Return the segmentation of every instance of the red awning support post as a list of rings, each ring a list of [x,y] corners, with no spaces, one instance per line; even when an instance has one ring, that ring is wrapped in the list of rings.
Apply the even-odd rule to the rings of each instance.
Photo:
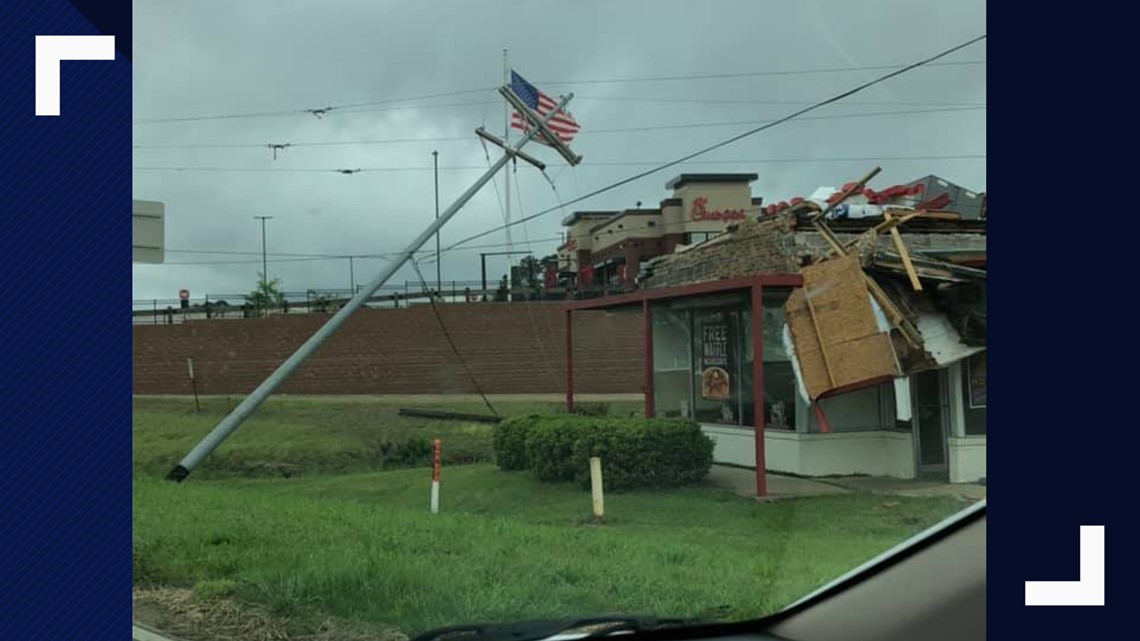
[[[574,410],[573,377],[573,334],[572,330],[573,322],[572,310],[567,308],[565,316],[566,321],[565,338],[566,380],[566,411],[572,414]]]
[[[812,406],[819,428],[820,433],[830,433],[831,429],[825,414],[818,400],[811,405]]]
[[[758,279],[753,281],[751,288],[751,308],[750,321],[753,346],[752,363],[753,406],[756,471],[756,489],[757,499],[767,496],[766,473],[764,392],[763,378],[762,285]]]
[[[653,331],[651,306],[648,300],[642,300],[643,316],[644,366],[644,390],[645,418],[651,418],[655,417],[655,395],[653,373],[654,369],[653,356]]]

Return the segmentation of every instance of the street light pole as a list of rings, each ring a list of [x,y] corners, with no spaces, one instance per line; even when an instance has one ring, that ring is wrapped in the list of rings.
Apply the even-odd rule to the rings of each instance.
[[[441,265],[442,259],[440,249],[440,234],[438,228],[435,235],[436,245],[437,297],[442,295]],[[435,196],[435,216],[438,221],[439,215],[439,192],[438,169],[438,151],[433,151],[434,186]]]
[[[263,265],[262,278],[263,282],[267,283],[269,282],[267,268],[266,237],[266,231],[265,224],[266,220],[272,219],[272,216],[253,216],[254,219],[260,220],[261,225]]]

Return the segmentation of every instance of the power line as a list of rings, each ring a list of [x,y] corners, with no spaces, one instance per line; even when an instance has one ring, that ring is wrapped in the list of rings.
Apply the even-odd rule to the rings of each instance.
[[[286,143],[288,148],[299,147],[389,144],[399,144],[454,141],[478,142],[470,136],[454,136],[452,137],[427,138],[383,139],[371,139],[351,141],[317,141]],[[211,149],[242,148],[268,148],[273,143],[189,143],[185,144],[171,143],[150,144],[134,145],[132,149],[168,149],[191,148]]]
[[[874,156],[852,157],[813,157],[762,159],[751,159],[712,161],[699,161],[687,163],[695,165],[748,164],[754,164],[834,162],[892,161],[962,160],[986,159],[986,154],[963,154],[961,155],[932,155],[910,156]],[[621,166],[655,165],[667,161],[601,161],[592,163],[592,165]]]
[[[460,363],[471,382],[487,407],[495,417],[499,417],[499,415],[489,400],[469,367],[459,351],[446,326],[434,299],[442,292],[436,292],[436,296],[429,295],[428,300],[434,315],[444,336],[451,348],[453,353]],[[425,292],[430,290],[414,258],[410,262]]]
[[[881,156],[841,157],[812,157],[756,159],[736,159],[719,161],[700,161],[688,163],[694,165],[790,164],[800,163],[835,162],[888,161],[972,160],[985,160],[986,154],[962,154],[957,155]],[[276,168],[178,167],[144,166],[133,168],[140,171],[176,171],[282,173],[338,173],[342,170],[330,168]],[[649,166],[656,165],[669,161],[651,160],[629,161],[592,161],[589,166]],[[433,167],[406,167],[402,168],[361,168],[353,170],[353,173],[365,173],[395,171],[432,171]],[[453,166],[438,168],[442,170],[463,171],[486,170],[483,166]]]
[[[227,255],[260,256],[261,252],[230,251],[224,250],[174,249],[166,248],[163,252],[168,253],[203,254],[216,255]],[[267,252],[268,256],[300,257],[313,258],[347,258],[348,255],[326,254],[290,253],[274,252]]]
[[[672,104],[718,105],[733,106],[814,104],[814,100],[767,100],[696,98],[661,98],[634,96],[587,96],[575,94],[575,100],[598,101],[637,102]],[[930,106],[953,107],[986,107],[986,102],[905,101],[854,101],[843,103],[848,106]]]
[[[777,121],[772,119],[717,122],[704,122],[586,130],[580,131],[577,136],[677,129],[686,129],[763,124]],[[471,136],[457,137],[388,139],[372,139],[349,141],[316,141],[281,143],[289,147],[332,146],[345,146],[459,141],[476,142]],[[830,115],[801,118],[799,121],[829,120],[870,117],[958,112],[984,110],[985,105],[923,109],[903,110]],[[240,144],[224,143],[218,144],[191,143],[187,144],[162,144],[134,145],[133,149],[198,148],[263,148],[270,147],[272,143],[248,143]]]
[[[457,91],[336,105],[332,104],[323,107],[224,114],[158,118],[140,118],[133,121],[134,125],[193,122],[215,120],[304,115],[322,117],[331,113],[359,113],[368,111],[367,107],[420,100],[493,91],[496,87],[485,87]],[[589,84],[603,84],[697,80],[715,80],[750,77],[807,75],[894,69],[904,69],[902,65],[875,65],[871,66],[842,67],[790,70],[768,70],[733,73],[701,74],[656,77],[648,76],[618,79],[583,79],[571,81],[539,81],[538,84],[553,86],[573,86]],[[987,64],[984,60],[933,63],[927,66],[938,67],[971,66]]]
[[[331,107],[315,110],[325,114],[331,109],[337,109],[336,113],[340,115],[366,114],[384,111],[419,110],[428,109],[457,108],[468,108],[482,106],[482,102],[467,102],[436,105],[403,105],[345,110]],[[132,124],[139,125],[186,122],[227,119],[285,116],[311,115],[311,110],[291,111],[263,112],[222,116],[209,116],[186,118],[160,119],[147,121],[136,121]]]
[[[262,260],[236,260],[232,261],[204,261],[182,262],[166,262],[160,264],[162,265],[175,265],[179,266],[200,265],[215,265],[262,264]],[[338,259],[342,259],[346,257],[331,257],[324,257],[290,258],[272,259],[264,261],[270,263],[292,263],[322,261]]]
[[[873,65],[871,66],[840,67],[792,70],[776,70],[730,73],[684,75],[674,76],[638,77],[615,79],[598,79],[563,81],[537,81],[536,84],[555,86],[573,86],[587,84],[607,84],[641,82],[732,79],[737,78],[770,76],[813,75],[811,74],[887,70],[904,70],[911,67],[907,65]],[[975,60],[934,63],[926,65],[932,67],[947,67],[985,65],[986,60]]]
[[[470,241],[502,230],[513,225],[524,223],[558,210],[562,207],[580,202],[630,183],[691,159],[705,154],[765,130],[797,118],[802,115],[856,94],[868,88],[919,67],[932,64],[936,60],[983,40],[988,36],[984,34],[930,57],[878,77],[849,90],[794,112],[782,118],[736,135],[709,146],[643,172],[638,173],[595,190],[568,202],[496,227],[459,241],[448,247],[449,250]]]
[[[321,117],[335,111],[364,111],[361,108],[398,102],[409,102],[417,100],[478,93],[493,90],[493,86],[484,88],[464,90],[452,92],[429,94],[411,97],[387,99],[376,101],[333,105],[317,108],[282,110],[239,113],[233,114],[221,114],[162,118],[142,118],[133,120],[133,124],[137,125],[190,122],[295,115],[309,115]],[[415,108],[434,107],[430,105],[410,105],[402,108]],[[464,106],[477,103],[464,103]]]
[[[400,252],[385,252],[381,253],[368,253],[314,254],[292,253],[269,253],[268,256],[284,256],[289,258],[271,260],[268,262],[306,262],[336,260],[342,260],[350,258],[361,259],[382,259],[400,255]],[[261,252],[250,252],[218,250],[184,249],[165,249],[167,253],[232,256],[260,256]],[[166,262],[162,265],[217,265],[240,264],[260,264],[261,260],[249,260],[221,261],[203,260],[191,262]],[[511,246],[511,243],[488,243],[490,244],[469,245],[455,250],[470,251]],[[554,238],[538,239],[534,242],[561,242],[562,236],[558,233]],[[419,254],[435,253],[430,250],[420,250]]]

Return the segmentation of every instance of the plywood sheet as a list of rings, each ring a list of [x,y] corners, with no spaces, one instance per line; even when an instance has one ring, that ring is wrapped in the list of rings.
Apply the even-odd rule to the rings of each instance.
[[[826,261],[804,269],[804,287],[793,292],[785,306],[785,314],[805,388],[812,401],[832,389],[854,385],[884,376],[898,375],[893,347],[889,335],[881,331],[876,322],[861,269],[856,257],[849,256]]]

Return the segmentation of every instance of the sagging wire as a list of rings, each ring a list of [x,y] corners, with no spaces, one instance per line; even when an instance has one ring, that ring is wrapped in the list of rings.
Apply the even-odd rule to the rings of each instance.
[[[536,342],[540,347],[544,351],[548,341],[541,341],[529,297],[524,295],[524,304]],[[556,388],[560,378],[558,373],[553,369],[552,360],[547,354],[543,354],[542,362]],[[524,222],[522,229],[526,246],[532,261],[537,261],[525,222]],[[516,193],[520,210],[525,210],[522,200],[520,182],[517,178],[517,164],[514,169]],[[549,314],[546,316],[546,323],[551,336],[558,336],[550,322]],[[539,276],[545,280],[545,272]]]
[[[501,214],[507,227],[507,239],[508,249],[514,249],[511,246],[511,239],[509,229],[509,221],[507,218],[506,210],[500,190],[498,186],[497,180],[493,179],[491,181],[495,192]],[[493,164],[490,159],[489,152],[486,141],[481,137],[478,138],[483,149],[488,169],[489,170]],[[485,129],[485,118],[483,125]]]
[[[462,356],[450,334],[436,304],[436,297],[443,294],[438,291],[433,295],[428,295],[429,303],[440,327],[453,353],[460,363],[471,382],[487,407],[495,418],[500,417],[482,389],[471,370]],[[413,258],[410,262],[425,291],[431,291],[418,265],[418,261]]]

